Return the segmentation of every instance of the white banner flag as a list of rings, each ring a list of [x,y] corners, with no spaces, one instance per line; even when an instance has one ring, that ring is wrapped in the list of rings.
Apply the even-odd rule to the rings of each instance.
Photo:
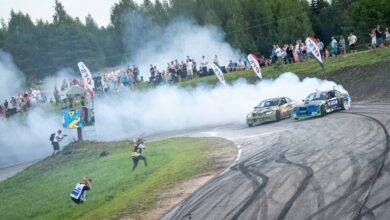
[[[222,71],[219,67],[219,66],[214,63],[212,63],[211,66],[213,70],[220,82],[224,85],[226,85],[226,83],[224,79],[224,76]]]
[[[84,83],[90,94],[92,99],[93,99],[94,93],[94,81],[90,72],[86,65],[82,62],[79,62],[78,65],[79,69],[84,81]]]
[[[319,63],[322,68],[323,68],[323,62],[320,50],[318,46],[318,42],[315,38],[311,37],[308,37],[305,42],[307,47],[308,51],[310,51]]]
[[[260,79],[262,79],[262,75],[261,68],[258,62],[258,58],[253,54],[249,54],[247,57],[248,60],[252,68],[256,74]]]

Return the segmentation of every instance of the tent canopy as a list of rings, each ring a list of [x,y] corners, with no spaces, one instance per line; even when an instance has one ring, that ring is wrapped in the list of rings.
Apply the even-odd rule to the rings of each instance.
[[[68,90],[64,91],[62,95],[71,96],[76,95],[88,93],[86,92],[88,91],[83,88],[77,85],[72,85],[74,86],[71,86]]]

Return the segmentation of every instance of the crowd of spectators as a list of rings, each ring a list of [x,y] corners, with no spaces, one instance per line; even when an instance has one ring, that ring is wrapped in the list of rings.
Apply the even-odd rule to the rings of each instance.
[[[248,67],[247,62],[240,59],[236,62],[229,60],[229,63],[225,66],[221,66],[217,55],[216,54],[210,63],[205,56],[202,56],[199,63],[188,55],[185,60],[181,61],[177,59],[167,62],[165,67],[159,69],[155,64],[150,64],[149,69],[149,77],[148,82],[141,76],[139,68],[135,65],[124,68],[117,68],[104,73],[97,74],[94,78],[95,86],[95,92],[100,93],[109,93],[124,88],[132,89],[136,83],[147,83],[154,85],[169,84],[195,79],[194,78],[207,76],[215,74],[211,68],[210,64],[213,63],[218,64],[224,73],[244,70]]]
[[[389,29],[387,26],[384,30],[379,26],[381,25],[378,25],[374,28],[373,28],[369,34],[369,35],[371,38],[371,47],[374,51],[377,48],[385,46],[388,47],[390,47],[390,36]]]
[[[7,118],[19,112],[26,112],[30,111],[33,107],[39,104],[46,103],[48,98],[44,95],[43,95],[41,91],[37,89],[31,89],[28,91],[26,91],[18,94],[14,96],[9,99],[5,99],[3,103],[1,104],[0,105],[0,118]]]

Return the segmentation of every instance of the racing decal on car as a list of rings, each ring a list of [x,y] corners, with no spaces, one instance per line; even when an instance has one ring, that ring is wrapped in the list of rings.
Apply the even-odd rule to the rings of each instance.
[[[336,99],[332,100],[329,100],[327,103],[328,107],[330,107],[334,106],[338,104],[338,100]]]

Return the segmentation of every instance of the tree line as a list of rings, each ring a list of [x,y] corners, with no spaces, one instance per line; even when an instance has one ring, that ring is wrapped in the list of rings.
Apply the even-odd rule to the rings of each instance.
[[[55,0],[54,5],[55,12],[51,21],[38,20],[33,22],[29,15],[22,12],[10,11],[10,19],[6,22],[1,20],[0,35],[0,48],[12,55],[15,63],[26,75],[29,80],[37,80],[54,73],[64,67],[72,67],[76,69],[77,62],[81,60],[87,63],[92,70],[118,65],[124,57],[131,56],[132,51],[127,49],[123,38],[126,26],[126,15],[133,11],[146,16],[154,23],[163,27],[175,19],[188,18],[201,25],[214,25],[222,29],[225,33],[226,42],[246,53],[253,53],[269,55],[273,44],[293,43],[298,39],[302,39],[311,34],[328,44],[332,35],[348,34],[351,30],[358,37],[360,42],[369,42],[368,32],[376,25],[390,25],[390,1],[384,0],[281,0],[167,0],[159,1],[144,0],[142,4],[137,4],[132,0],[121,0],[112,6],[109,25],[105,27],[99,27],[90,14],[83,19],[71,17],[59,0]]]

